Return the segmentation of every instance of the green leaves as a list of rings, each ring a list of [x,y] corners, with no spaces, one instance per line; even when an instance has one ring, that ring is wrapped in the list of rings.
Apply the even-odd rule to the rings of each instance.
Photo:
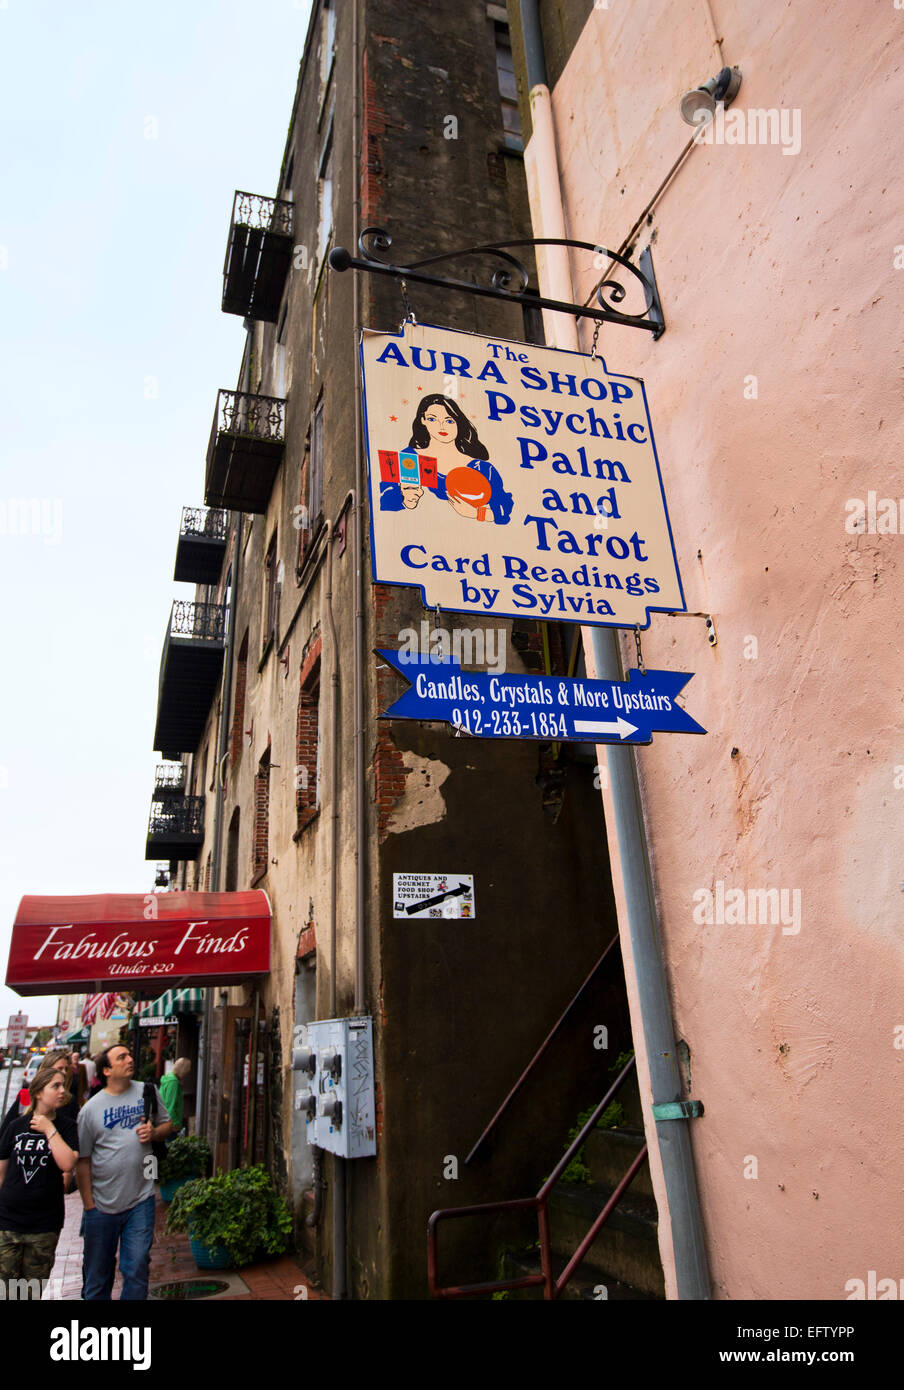
[[[237,1266],[250,1263],[259,1253],[276,1254],[285,1250],[293,1220],[285,1202],[276,1192],[270,1177],[262,1165],[238,1169],[207,1179],[196,1179],[182,1186],[174,1197],[167,1218],[166,1229],[170,1231],[187,1230],[191,1237],[210,1247],[221,1246],[228,1251],[232,1264]]]
[[[175,1139],[167,1148],[166,1158],[160,1164],[159,1177],[160,1183],[169,1183],[188,1176],[202,1176],[209,1170],[211,1153],[207,1139],[200,1136],[189,1136]]]

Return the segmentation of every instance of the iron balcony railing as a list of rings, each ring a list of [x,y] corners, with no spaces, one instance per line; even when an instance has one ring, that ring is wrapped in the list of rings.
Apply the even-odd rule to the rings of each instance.
[[[200,507],[193,508],[185,507],[182,513],[180,537],[194,537],[206,540],[221,541],[225,542],[227,538],[228,520],[229,512],[223,509]]]
[[[284,444],[285,411],[286,399],[222,389],[218,393],[217,403],[208,450],[208,458],[215,447],[219,436],[224,435],[273,444]]]
[[[232,220],[233,225],[250,227],[287,236],[293,236],[293,202],[272,198],[243,191],[236,191],[233,205]]]
[[[226,605],[174,600],[172,608],[168,634],[169,639],[208,641],[212,643],[224,643],[226,634],[228,610]]]
[[[181,763],[165,763],[157,765],[155,775],[155,794],[184,792],[185,787],[186,765]]]
[[[204,812],[205,800],[204,796],[190,796],[159,802],[153,800],[149,818],[148,837],[191,836],[204,836]]]

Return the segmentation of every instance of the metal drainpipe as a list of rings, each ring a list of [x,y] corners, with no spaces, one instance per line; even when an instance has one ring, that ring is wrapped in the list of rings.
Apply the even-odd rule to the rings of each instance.
[[[665,967],[661,953],[634,749],[608,745],[606,750],[637,989],[654,1104],[680,1099],[681,1087]],[[657,1139],[663,1168],[675,1261],[678,1299],[707,1300],[711,1293],[688,1120],[656,1121]],[[550,97],[548,89],[537,0],[519,0],[525,47],[538,178],[531,212],[541,236],[566,236]],[[615,630],[595,628],[589,630],[596,673],[601,680],[623,678]],[[573,285],[566,255],[547,259],[551,297],[574,301]],[[580,348],[576,326],[559,315],[552,319],[557,346]]]
[[[334,530],[335,522],[331,520],[328,531],[327,582],[326,602],[331,640],[331,666],[330,833],[331,842],[330,855],[330,968],[329,1017],[335,1018],[337,1007],[337,936],[338,842],[339,808],[338,804],[339,720],[340,687],[339,648],[332,603]],[[345,1165],[342,1157],[332,1154],[333,1190],[332,1230],[333,1260],[332,1299],[341,1301],[346,1295],[346,1277]]]
[[[365,656],[364,587],[362,555],[365,484],[363,464],[360,388],[356,394],[355,427],[355,498],[353,510],[352,542],[354,559],[354,598],[355,620],[354,657],[354,726],[355,864],[355,947],[354,1012],[361,1015],[365,1008],[365,876],[366,820],[364,747],[364,688],[363,673]],[[358,139],[359,95],[358,6],[355,0],[352,6],[352,46],[354,66],[352,88],[352,143],[354,200],[353,207],[353,244],[357,246],[360,222],[360,184]],[[356,273],[353,278],[353,324],[356,336],[359,326],[359,277]],[[353,370],[358,377],[357,347],[355,341]]]
[[[232,674],[241,549],[242,514],[236,514],[236,520],[231,585],[231,598],[227,632],[216,770],[216,794],[211,856],[210,892],[217,892],[220,888],[221,843],[223,810],[225,791],[222,775],[222,764],[228,750],[228,716]],[[201,1133],[206,1135],[209,1115],[210,1040],[213,1004],[213,989],[209,986],[206,992],[204,1022],[204,1074]]]

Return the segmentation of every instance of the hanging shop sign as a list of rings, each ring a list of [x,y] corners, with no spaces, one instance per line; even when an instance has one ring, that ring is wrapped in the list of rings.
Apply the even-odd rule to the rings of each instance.
[[[103,989],[140,989],[184,981],[194,985],[238,982],[270,971],[271,912],[266,892],[256,890],[232,893],[180,893],[59,897],[26,896],[21,899],[13,929],[5,984],[21,996]]]
[[[472,919],[476,916],[473,874],[441,873],[395,873],[393,877],[393,915],[395,919],[420,918],[441,918]]]
[[[492,674],[487,672],[463,672],[459,662],[423,655],[402,659],[399,653],[381,648],[378,654],[411,683],[409,688],[381,717],[444,722],[461,731],[483,738],[510,738],[601,743],[650,744],[653,732],[681,732],[701,734],[706,732],[677,702],[677,696],[692,677],[692,673],[631,669],[625,681]]]
[[[372,568],[375,582],[419,586],[425,606],[496,617],[529,617],[589,625],[647,627],[652,611],[686,611],[643,381],[609,371],[599,357],[406,322],[400,333],[362,332],[361,351],[370,488]]]

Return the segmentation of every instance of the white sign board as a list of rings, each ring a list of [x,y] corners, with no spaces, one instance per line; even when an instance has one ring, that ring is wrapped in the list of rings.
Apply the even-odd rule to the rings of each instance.
[[[474,895],[474,874],[436,873],[398,873],[393,875],[393,915],[395,919],[420,918],[444,918],[473,919],[476,915]]]
[[[402,333],[362,332],[361,347],[369,476],[373,577],[376,582],[419,586],[425,606],[452,611],[610,626],[648,626],[651,611],[686,611],[643,383],[640,379],[609,372],[603,360],[584,354],[407,323]]]
[[[28,1021],[27,1014],[14,1014],[9,1017],[6,1046],[18,1048],[25,1046]]]

